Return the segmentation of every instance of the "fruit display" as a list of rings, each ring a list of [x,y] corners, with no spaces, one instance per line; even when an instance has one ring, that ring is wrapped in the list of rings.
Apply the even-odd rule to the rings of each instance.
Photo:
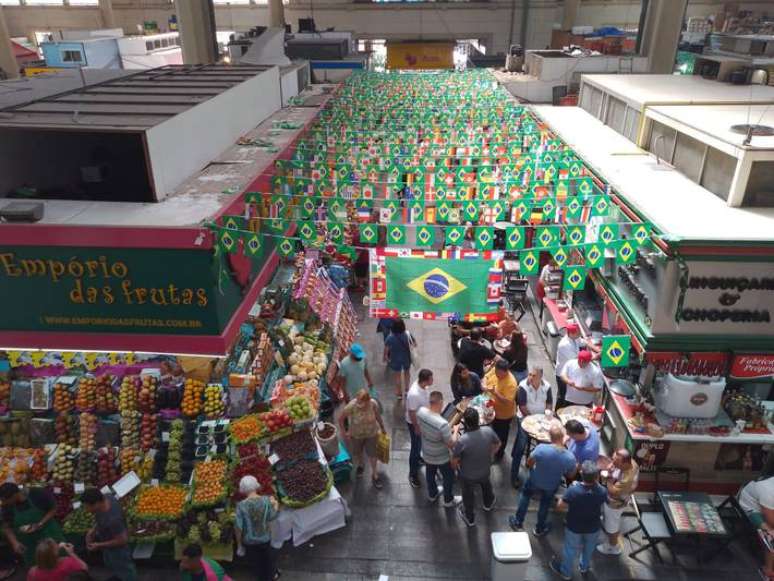
[[[269,437],[279,437],[283,435],[288,434],[292,431],[293,420],[287,410],[281,409],[258,414],[258,419],[265,427],[265,431]]]
[[[137,470],[136,471],[139,478],[144,482],[148,482],[153,479],[155,462],[154,454],[150,452],[146,452]]]
[[[174,538],[176,529],[176,525],[170,522],[161,520],[153,521],[130,519],[128,523],[128,530],[130,541],[137,543],[152,543],[168,541]]]
[[[94,450],[96,442],[96,434],[98,425],[98,421],[97,417],[89,413],[81,413],[79,419],[79,446],[82,451],[90,451]]]
[[[332,477],[328,468],[315,460],[301,460],[278,472],[277,479],[281,503],[291,507],[303,507],[322,499],[329,492],[332,485]]]
[[[119,392],[119,411],[123,413],[124,412],[136,411],[138,403],[137,400],[139,388],[141,387],[142,383],[141,379],[137,376],[125,376],[122,380]]]
[[[94,408],[97,413],[104,413],[106,414],[117,412],[117,400],[113,388],[114,376],[106,374],[97,378],[95,388],[95,401]]]
[[[187,379],[184,386],[183,397],[181,404],[182,413],[189,418],[196,418],[202,411],[202,399],[205,387],[203,382],[191,379]]]
[[[97,474],[98,470],[97,461],[97,453],[92,451],[81,450],[78,456],[74,477],[74,481],[82,483],[86,485],[94,485],[97,480]]]
[[[141,443],[140,434],[140,425],[142,414],[137,411],[123,411],[121,415],[120,425],[121,429],[121,446],[124,448],[139,448]]]
[[[158,384],[158,378],[153,375],[146,374],[141,376],[139,391],[137,397],[137,406],[138,410],[144,413],[154,413],[156,410],[156,396]]]
[[[46,481],[48,477],[47,461],[46,452],[44,449],[34,449],[33,456],[30,472],[30,481],[40,483]]]
[[[249,475],[254,476],[261,487],[259,491],[261,495],[270,495],[274,494],[272,470],[269,460],[262,454],[258,450],[256,444],[247,444],[239,447],[239,458],[234,466],[232,474],[232,483],[234,490],[238,490],[238,485],[242,477]],[[246,447],[255,447],[253,449]]]
[[[7,421],[0,420],[0,440],[3,446],[10,448],[30,448],[31,415],[26,413],[23,416],[19,416]]]
[[[55,419],[55,431],[57,444],[68,444],[76,447],[78,438],[78,426],[76,417],[67,413],[59,413]]]
[[[96,403],[96,396],[97,382],[96,378],[89,376],[85,376],[80,379],[77,389],[75,401],[75,405],[78,410],[84,412],[88,412],[94,410]]]
[[[244,443],[258,439],[264,436],[265,432],[265,427],[256,414],[252,414],[243,417],[231,422],[230,429],[233,440],[237,443]]]
[[[271,367],[275,355],[275,351],[269,336],[264,330],[259,336],[256,347],[256,354],[251,365],[251,374],[255,376],[257,386],[262,386]]]
[[[178,521],[176,529],[177,539],[183,543],[199,543],[227,545],[231,548],[234,533],[233,528],[235,517],[234,512],[226,510],[218,512],[211,510],[189,510],[184,517]]]
[[[74,463],[75,453],[75,449],[68,445],[61,445],[57,448],[52,474],[52,478],[53,482],[68,483],[72,482],[75,471]]]
[[[120,457],[121,475],[124,476],[130,472],[138,470],[143,458],[141,453],[137,448],[131,447],[126,448],[122,448],[120,452]]]
[[[11,386],[10,382],[4,379],[0,380],[0,406],[8,406],[10,398]]]
[[[61,523],[72,511],[72,503],[74,496],[74,491],[73,486],[69,484],[60,483],[52,489],[55,500],[56,512],[56,517]]]
[[[199,507],[210,506],[214,505],[224,499],[226,493],[225,486],[227,469],[227,465],[224,460],[215,460],[199,462],[194,468],[193,475],[193,485],[192,504]]]
[[[307,398],[299,395],[297,395],[288,399],[284,404],[291,418],[295,421],[305,421],[313,418],[315,414],[315,411]]]
[[[64,521],[63,526],[64,532],[68,534],[83,535],[95,526],[94,516],[82,506],[70,513]]]
[[[112,447],[103,447],[98,450],[97,455],[97,480],[96,484],[99,489],[107,485],[112,485],[119,477],[116,467],[116,459],[117,461],[116,450]]]
[[[58,413],[68,413],[74,409],[75,402],[73,394],[67,385],[60,383],[56,383],[53,390],[53,410]]]
[[[155,414],[143,413],[141,418],[140,431],[140,439],[141,449],[146,452],[150,449],[153,448],[156,440],[158,421],[158,416]]]
[[[172,483],[179,483],[181,480],[182,441],[184,432],[184,425],[182,420],[174,420],[171,424],[168,448],[167,463],[165,468],[166,480]]]
[[[297,382],[315,381],[324,376],[328,366],[328,359],[327,354],[330,350],[330,344],[308,335],[298,335],[293,338],[293,352],[288,355],[289,373],[292,377],[292,382]]]
[[[302,382],[292,381],[292,375],[289,382],[287,376],[280,379],[276,382],[271,395],[271,404],[274,409],[283,407],[286,401],[292,397],[301,396],[307,399],[316,413],[319,408],[320,400],[320,391],[316,380]]]
[[[187,489],[179,485],[161,485],[157,486],[146,486],[141,489],[136,498],[132,515],[139,519],[162,519],[171,520],[180,517],[184,512],[188,493]]]
[[[271,446],[272,452],[276,454],[283,463],[306,458],[316,457],[317,453],[317,445],[310,431],[308,430],[301,430],[273,442]]]
[[[217,418],[222,417],[225,413],[224,391],[222,386],[218,384],[210,384],[205,388],[204,395],[204,405],[203,410],[207,418]]]

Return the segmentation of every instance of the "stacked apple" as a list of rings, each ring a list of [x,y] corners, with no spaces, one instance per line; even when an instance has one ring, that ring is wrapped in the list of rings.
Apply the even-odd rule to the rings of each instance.
[[[93,485],[97,479],[97,471],[96,454],[93,452],[88,452],[84,450],[81,450],[78,459],[74,477],[76,482],[81,482],[87,485]]]
[[[122,476],[127,474],[132,471],[136,471],[140,465],[142,457],[136,448],[132,447],[126,447],[121,449],[120,456],[121,472]]]
[[[140,381],[140,386],[137,401],[138,410],[145,413],[154,413],[156,410],[157,377],[150,375],[142,375]]]
[[[53,400],[53,408],[55,412],[62,413],[70,412],[74,407],[74,400],[73,395],[68,386],[64,384],[58,383],[54,385]]]
[[[285,428],[292,427],[293,420],[286,409],[278,409],[263,413],[258,416],[263,423],[270,434],[273,434]]]
[[[94,450],[96,441],[97,423],[98,422],[97,417],[89,413],[81,413],[79,420],[79,446],[82,451],[89,451]]]
[[[95,408],[96,402],[96,379],[93,377],[83,376],[80,380],[77,391],[75,405],[79,411],[91,411]]]
[[[119,411],[124,412],[133,411],[137,410],[137,396],[139,388],[142,382],[138,376],[125,376],[122,380],[121,386],[119,392]]]
[[[136,411],[125,411],[121,413],[121,444],[123,448],[140,448],[140,429],[139,425],[141,420],[141,414]]]
[[[225,405],[223,399],[223,389],[221,385],[215,384],[211,384],[206,387],[204,394],[205,398],[204,405],[204,412],[208,418],[215,418],[222,417],[225,412]]]
[[[116,468],[116,453],[113,447],[103,447],[98,450],[97,467],[97,486],[101,488],[106,485],[112,485],[118,478],[118,474]]]
[[[43,449],[35,449],[33,453],[33,460],[30,475],[33,482],[43,482],[47,480],[48,474],[46,458],[46,451]]]
[[[137,474],[143,482],[147,482],[151,480],[153,476],[154,462],[154,457],[151,453],[146,453],[141,462],[137,470]]]
[[[140,441],[142,450],[147,452],[150,449],[154,447],[157,431],[158,418],[157,414],[146,413],[142,414],[140,429]]]
[[[67,444],[72,446],[76,445],[78,437],[77,432],[76,418],[68,413],[61,413],[56,416],[55,423],[56,443]]]
[[[114,413],[117,409],[117,403],[115,395],[113,391],[113,376],[106,374],[97,379],[95,387],[95,408],[98,413]]]
[[[58,447],[52,473],[52,478],[55,483],[71,483],[74,475],[74,465],[73,458],[74,448],[65,444]]]

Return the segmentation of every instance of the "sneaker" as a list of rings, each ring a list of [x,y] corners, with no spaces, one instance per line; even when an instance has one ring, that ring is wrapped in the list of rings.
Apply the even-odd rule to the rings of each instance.
[[[421,486],[420,480],[415,476],[411,476],[410,474],[409,479],[409,481],[410,485],[414,488],[420,488]]]
[[[561,578],[566,581],[571,581],[572,577],[564,574],[561,570],[560,562],[556,558],[552,558],[549,564],[550,569],[555,573]]]
[[[611,545],[606,542],[597,545],[596,550],[603,554],[608,555],[616,556],[621,555],[623,551],[620,545],[616,546]]]
[[[462,520],[468,527],[472,527],[476,525],[474,520],[468,520],[468,519],[465,513],[464,508],[462,504],[460,504],[457,509],[457,512],[459,516]]]
[[[538,529],[537,526],[533,529],[532,534],[536,537],[542,537],[547,535],[550,531],[550,527],[548,526],[542,529]]]
[[[448,502],[444,500],[443,505],[444,508],[452,508],[456,506],[461,503],[461,496],[454,496],[450,502]]]
[[[378,477],[377,477],[372,479],[372,483],[375,489],[380,490],[383,488],[383,484],[380,478]]]
[[[356,477],[359,478],[363,476],[365,470],[363,466],[358,466],[356,470]]]
[[[523,530],[523,523],[518,521],[514,515],[510,516],[509,515],[508,522],[510,528],[514,531],[518,532]]]
[[[487,512],[489,512],[493,509],[496,502],[496,496],[494,496],[492,501],[490,505],[483,505],[483,510]]]
[[[582,569],[584,568],[579,568],[579,571],[582,576],[588,575],[591,571],[590,568]]]
[[[437,501],[439,497],[439,496],[437,493],[436,495],[430,496],[428,496],[428,501],[431,503],[433,503]]]

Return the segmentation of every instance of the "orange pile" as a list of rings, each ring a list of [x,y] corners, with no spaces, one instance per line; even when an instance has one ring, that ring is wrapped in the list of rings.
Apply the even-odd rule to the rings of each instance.
[[[197,464],[194,470],[194,491],[192,500],[194,504],[202,505],[215,504],[223,495],[223,488],[226,477],[227,464],[221,460],[208,461]]]
[[[230,428],[233,439],[238,442],[246,442],[260,437],[263,433],[264,425],[256,415],[248,415],[231,422]]]
[[[182,514],[185,506],[187,493],[184,488],[177,486],[152,486],[142,490],[136,502],[135,508],[135,512],[138,517],[175,517]]]
[[[184,390],[181,405],[181,409],[184,415],[188,417],[197,417],[202,411],[202,400],[205,386],[203,382],[191,379],[187,379],[184,386]]]

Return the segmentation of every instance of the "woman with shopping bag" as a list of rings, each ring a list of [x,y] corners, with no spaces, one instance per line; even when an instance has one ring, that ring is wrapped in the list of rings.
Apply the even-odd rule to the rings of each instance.
[[[377,445],[380,434],[387,434],[384,425],[377,403],[371,396],[368,390],[364,388],[359,391],[354,399],[345,406],[339,418],[339,426],[346,440],[356,468],[356,476],[361,478],[364,473],[363,453],[367,454],[371,469],[372,485],[377,489],[382,489],[382,484],[377,469],[378,454]]]

